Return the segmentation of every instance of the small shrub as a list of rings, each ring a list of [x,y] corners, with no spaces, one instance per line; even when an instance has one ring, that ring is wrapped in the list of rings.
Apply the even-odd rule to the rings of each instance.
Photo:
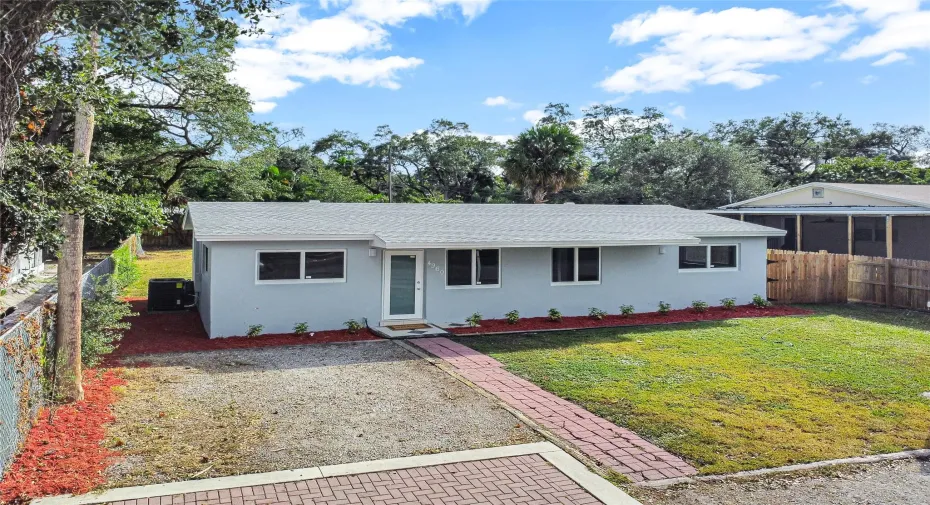
[[[709,305],[705,302],[700,300],[696,300],[692,302],[692,308],[695,312],[700,313],[705,313],[708,309]]]
[[[557,322],[561,322],[562,320],[562,315],[557,309],[553,308],[551,308],[548,312],[548,318],[550,321]]]
[[[300,336],[305,335],[308,331],[309,327],[307,322],[299,322],[295,324],[293,331],[296,335]]]
[[[671,305],[670,304],[660,300],[658,308],[658,313],[662,315],[668,315],[671,309]]]
[[[607,316],[607,312],[597,308],[593,307],[589,309],[589,316],[596,320],[603,320]]]
[[[733,310],[736,306],[736,302],[735,298],[723,298],[722,300],[721,298],[721,303],[722,307],[726,310]]]
[[[758,308],[765,308],[770,305],[769,301],[764,297],[760,295],[755,294],[752,299],[752,305]]]
[[[467,318],[466,317],[466,322],[472,327],[476,327],[480,326],[481,320],[482,322],[483,316],[478,312],[476,312]]]
[[[506,319],[508,323],[512,325],[517,324],[520,318],[519,313],[517,310],[513,310],[505,314]]]
[[[634,306],[630,305],[621,305],[620,308],[620,314],[623,316],[629,316],[633,314],[634,314],[635,310],[634,311]]]
[[[250,325],[246,334],[247,337],[256,337],[262,334],[263,329],[263,325]]]
[[[344,322],[344,324],[349,334],[356,334],[362,329],[362,325],[357,321],[355,319]]]

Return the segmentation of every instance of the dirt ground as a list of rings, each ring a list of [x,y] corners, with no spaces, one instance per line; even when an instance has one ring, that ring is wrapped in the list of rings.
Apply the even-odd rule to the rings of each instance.
[[[906,460],[874,464],[844,466],[812,472],[754,479],[684,485],[661,491],[638,488],[628,489],[629,493],[646,505],[893,505],[927,505],[930,501],[930,461]]]
[[[368,342],[151,355],[132,358],[126,372],[127,384],[114,408],[117,420],[109,429],[109,443],[125,455],[109,469],[108,487],[136,485],[315,466],[538,441],[537,435],[496,404],[391,341]]]

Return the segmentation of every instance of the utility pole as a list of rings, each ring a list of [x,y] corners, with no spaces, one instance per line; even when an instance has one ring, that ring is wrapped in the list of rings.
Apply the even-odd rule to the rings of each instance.
[[[389,193],[389,203],[393,203],[393,186],[392,181],[393,161],[392,157],[393,151],[393,142],[389,143],[388,164],[388,171]]]

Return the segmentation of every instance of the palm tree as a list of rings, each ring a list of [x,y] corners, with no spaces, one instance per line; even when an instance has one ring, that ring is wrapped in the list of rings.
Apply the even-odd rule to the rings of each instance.
[[[586,175],[587,159],[582,155],[583,143],[581,138],[573,133],[568,125],[562,124],[541,124],[523,132],[510,143],[507,156],[503,163],[505,177],[521,188],[528,201],[535,203],[544,203],[548,195],[557,193],[563,189],[577,186],[584,182]]]

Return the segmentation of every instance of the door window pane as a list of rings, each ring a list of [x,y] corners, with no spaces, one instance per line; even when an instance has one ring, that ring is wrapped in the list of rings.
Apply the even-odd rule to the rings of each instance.
[[[552,282],[574,282],[574,248],[554,248],[552,251]]]
[[[737,246],[711,246],[711,266],[714,268],[736,268],[737,264]]]
[[[305,279],[340,279],[344,278],[344,252],[340,251],[326,252],[313,252],[309,251],[305,253],[305,269],[304,273]]]
[[[578,248],[578,282],[584,282],[599,281],[599,248]]]
[[[416,257],[405,255],[391,255],[390,260],[390,290],[389,311],[390,315],[411,315],[416,312],[415,303],[416,283]]]
[[[499,256],[500,251],[496,249],[489,249],[487,250],[476,250],[476,256],[477,269],[476,276],[476,283],[479,285],[495,285],[499,284],[500,259]]]
[[[471,271],[472,265],[472,250],[447,250],[447,285],[452,286],[464,286],[471,285],[472,281],[472,275]]]
[[[259,280],[295,280],[300,278],[300,252],[263,252],[259,254]]]
[[[690,269],[707,268],[707,246],[683,246],[679,248],[679,269]]]

